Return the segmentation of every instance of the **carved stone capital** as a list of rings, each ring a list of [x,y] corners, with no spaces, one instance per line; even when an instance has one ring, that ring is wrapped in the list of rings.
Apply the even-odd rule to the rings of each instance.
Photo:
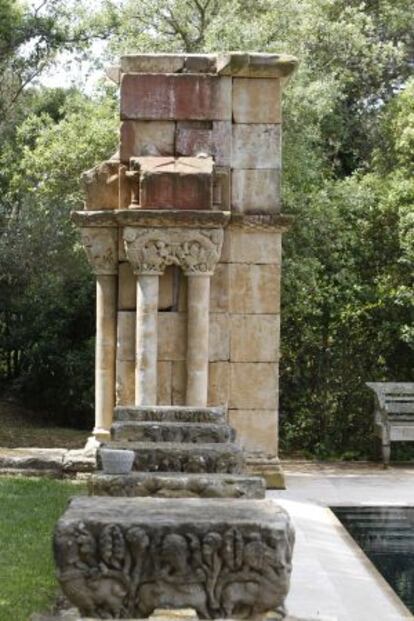
[[[79,609],[82,617],[106,619],[141,619],[150,617],[157,608],[195,608],[199,619],[260,619],[282,608],[289,588],[294,533],[288,516],[284,510],[271,501],[261,500],[232,499],[228,502],[211,498],[122,498],[100,497],[74,499],[55,529],[54,548],[59,580],[64,593],[71,603]]]
[[[89,262],[93,270],[96,275],[113,275],[117,274],[118,268],[118,235],[117,228],[113,227],[86,227],[80,229],[81,239],[83,245]]]
[[[168,265],[179,265],[186,275],[193,275],[198,274],[211,275],[220,256],[223,239],[223,230],[216,228],[212,229],[148,228],[125,227],[123,236],[127,258],[130,262],[135,274],[162,274]]]

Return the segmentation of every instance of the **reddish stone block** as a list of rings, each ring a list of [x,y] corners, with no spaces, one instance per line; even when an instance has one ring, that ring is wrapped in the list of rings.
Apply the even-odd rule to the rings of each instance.
[[[201,74],[123,74],[121,82],[121,119],[126,120],[230,120],[232,112],[231,95],[231,78],[220,78],[216,76]]]
[[[144,156],[174,156],[175,123],[171,121],[122,121],[120,128],[120,160],[127,163],[131,157]]]
[[[212,173],[213,167],[211,158],[136,158],[135,162],[139,162],[141,169],[140,192],[140,207],[146,209],[159,209],[210,210],[212,206]]]
[[[215,164],[219,166],[230,166],[231,152],[232,128],[231,121],[214,121],[206,126],[200,128],[200,122],[177,122],[175,151],[177,155],[184,156],[194,156],[200,153],[204,153],[213,156]]]

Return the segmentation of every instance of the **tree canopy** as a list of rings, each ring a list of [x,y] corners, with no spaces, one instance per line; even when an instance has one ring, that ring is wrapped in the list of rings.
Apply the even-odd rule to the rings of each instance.
[[[0,373],[5,387],[36,396],[38,407],[54,412],[73,423],[91,407],[93,320],[92,280],[67,213],[80,203],[79,172],[112,154],[116,144],[117,106],[114,90],[103,86],[91,96],[77,90],[49,89],[35,84],[35,78],[63,52],[94,57],[90,42],[97,38],[106,40],[105,61],[109,64],[124,52],[251,50],[287,52],[300,58],[299,69],[284,92],[283,210],[295,216],[295,225],[284,240],[281,383],[281,441],[285,451],[301,450],[319,456],[363,457],[373,454],[371,398],[363,383],[369,380],[413,380],[413,321],[414,137],[414,34],[411,27],[412,7],[411,0],[201,0],[102,0],[92,11],[85,0],[76,1],[76,11],[70,0],[47,0],[29,5],[11,0],[0,0],[0,110],[4,111],[0,135],[0,299]]]

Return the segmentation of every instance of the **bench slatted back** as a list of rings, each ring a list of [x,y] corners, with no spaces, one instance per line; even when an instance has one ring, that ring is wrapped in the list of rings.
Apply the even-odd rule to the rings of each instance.
[[[381,382],[370,382],[365,384],[375,392],[380,408],[393,415],[398,415],[412,417],[409,415],[414,415],[414,383],[405,382],[401,383]]]

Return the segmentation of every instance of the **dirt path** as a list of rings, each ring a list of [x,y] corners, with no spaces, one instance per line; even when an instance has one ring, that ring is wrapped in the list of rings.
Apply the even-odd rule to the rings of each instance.
[[[81,448],[85,445],[89,432],[68,428],[55,426],[49,423],[45,423],[40,419],[38,414],[20,405],[10,401],[0,399],[0,446],[5,448],[28,447],[72,449]]]

